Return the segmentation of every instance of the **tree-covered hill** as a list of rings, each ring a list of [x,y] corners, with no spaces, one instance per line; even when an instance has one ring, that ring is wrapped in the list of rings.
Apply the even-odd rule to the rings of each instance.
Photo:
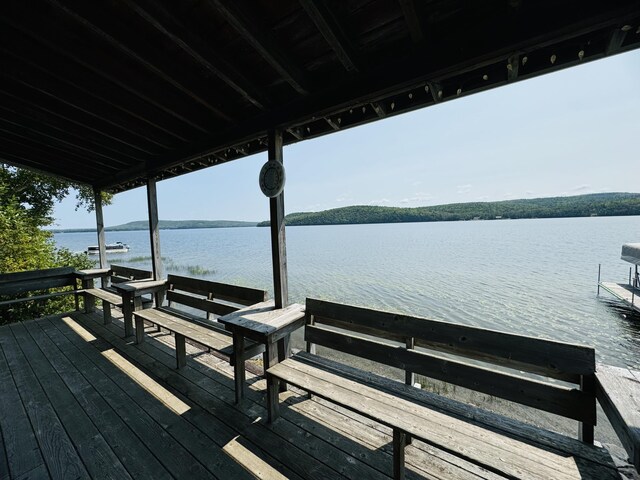
[[[513,200],[494,202],[459,203],[424,207],[408,208],[373,206],[352,206],[317,212],[304,212],[288,214],[285,218],[287,225],[314,225],[418,222],[474,220],[571,217],[640,215],[640,193],[601,193],[576,196]],[[270,222],[262,222],[258,226],[267,226]]]

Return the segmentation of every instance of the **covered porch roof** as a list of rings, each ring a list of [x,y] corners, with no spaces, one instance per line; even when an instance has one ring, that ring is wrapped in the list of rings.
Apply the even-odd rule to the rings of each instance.
[[[284,144],[311,138],[640,47],[640,2],[636,0],[583,1],[532,1],[522,0],[471,2],[460,0],[283,0],[279,1],[217,0],[174,2],[131,0],[98,3],[79,0],[32,0],[5,4],[1,17],[0,122],[0,160],[14,165],[34,169],[116,193],[143,185],[148,178],[164,179],[267,150],[267,131],[284,130]]]

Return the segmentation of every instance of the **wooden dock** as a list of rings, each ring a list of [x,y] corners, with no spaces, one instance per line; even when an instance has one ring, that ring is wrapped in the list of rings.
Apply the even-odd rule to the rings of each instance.
[[[637,312],[640,313],[640,299],[637,288],[634,296],[633,291],[633,287],[625,283],[599,282],[599,286],[606,291],[618,299],[625,303],[628,307]]]
[[[75,313],[0,327],[0,479],[49,478],[125,479],[129,478],[310,479],[326,478],[383,479],[392,476],[392,441],[391,430],[315,397],[311,399],[301,392],[287,392],[280,419],[272,425],[266,424],[265,381],[248,373],[249,387],[245,401],[235,406],[233,371],[227,362],[187,345],[190,360],[184,369],[176,371],[173,338],[165,333],[148,331],[148,340],[139,346],[123,338],[123,324],[118,319],[104,327],[101,312],[91,314]],[[415,440],[406,452],[407,478],[466,479],[498,479],[507,477]],[[558,456],[558,478],[582,478],[581,472],[600,471],[598,478],[616,478],[615,466],[603,457],[598,459],[572,458],[564,455],[555,448],[547,447],[546,457]],[[523,465],[537,461],[525,454],[530,446],[522,442],[522,450]]]

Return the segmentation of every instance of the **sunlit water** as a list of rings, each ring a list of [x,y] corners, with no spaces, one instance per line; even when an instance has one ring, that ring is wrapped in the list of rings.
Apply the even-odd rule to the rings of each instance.
[[[640,240],[640,217],[517,220],[366,225],[291,227],[286,231],[290,297],[291,301],[304,302],[305,297],[313,297],[462,323],[595,346],[600,360],[610,364],[640,368],[640,318],[626,315],[606,295],[596,296],[598,264],[602,264],[603,280],[622,282],[628,278],[629,264],[620,260],[621,243]],[[271,290],[271,258],[268,228],[234,228],[230,229],[161,230],[161,247],[168,271]],[[107,232],[107,242],[123,241],[132,247],[128,254],[109,254],[112,262],[150,269],[149,258],[150,253],[148,232]],[[58,245],[78,252],[97,242],[95,233],[65,233],[54,236]]]

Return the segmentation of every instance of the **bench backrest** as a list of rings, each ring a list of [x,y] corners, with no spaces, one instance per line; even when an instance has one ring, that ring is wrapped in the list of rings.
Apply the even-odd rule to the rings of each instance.
[[[0,296],[13,296],[32,291],[47,290],[60,287],[69,286],[76,287],[76,278],[74,275],[75,270],[71,267],[61,267],[57,268],[2,274],[0,276]]]
[[[595,426],[596,404],[593,388],[595,369],[595,350],[590,347],[536,338],[445,322],[407,316],[311,299],[307,299],[305,338],[309,345],[316,344],[407,371],[453,384],[553,413]],[[558,379],[568,383],[558,383],[550,379]]]
[[[236,311],[242,307],[265,301],[267,297],[267,292],[263,290],[215,282],[193,278],[174,275],[168,275],[167,282],[167,298],[170,307],[175,303],[202,311],[208,314],[223,315]]]
[[[137,280],[152,279],[153,275],[151,271],[145,270],[129,267],[117,265],[111,265],[110,268],[111,272],[110,277],[111,283],[120,283],[127,282],[133,280]]]

